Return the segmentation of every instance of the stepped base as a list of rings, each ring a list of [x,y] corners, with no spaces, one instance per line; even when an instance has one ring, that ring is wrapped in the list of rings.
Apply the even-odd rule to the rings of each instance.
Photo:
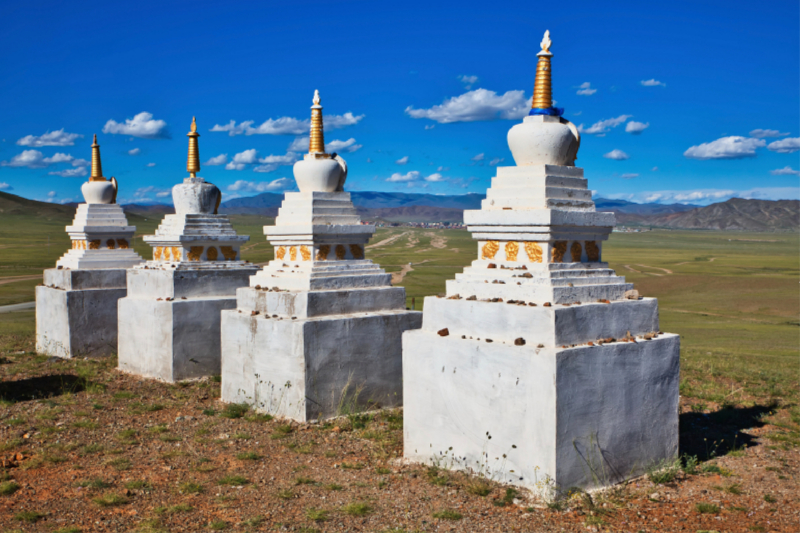
[[[44,286],[36,287],[36,349],[38,353],[65,358],[82,357],[98,357],[111,355],[117,352],[117,301],[126,295],[126,269],[97,269],[85,270],[49,269],[44,271]]]
[[[353,260],[302,262],[295,263],[278,260],[273,260],[259,272],[250,279],[250,287],[258,286],[293,291],[335,290],[348,288],[385,287],[391,285],[391,275],[369,260]]]

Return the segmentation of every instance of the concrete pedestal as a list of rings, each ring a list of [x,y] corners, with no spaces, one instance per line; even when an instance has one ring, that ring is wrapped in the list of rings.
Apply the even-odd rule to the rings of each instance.
[[[47,355],[67,358],[78,357],[95,357],[111,355],[117,352],[117,301],[126,295],[126,269],[49,269],[44,271],[44,285],[36,287],[36,351]]]
[[[609,485],[645,472],[648,467],[678,454],[678,423],[679,337],[665,333],[652,338],[645,320],[630,332],[636,341],[597,344],[597,339],[619,333],[626,314],[637,311],[624,302],[578,306],[605,308],[601,311],[579,310],[591,317],[591,326],[579,340],[580,330],[571,331],[573,346],[554,345],[552,334],[560,318],[573,319],[577,308],[550,308],[542,316],[523,316],[533,309],[500,303],[449,301],[461,305],[462,317],[482,306],[481,316],[515,315],[519,322],[487,339],[488,326],[479,333],[477,321],[469,331],[452,319],[454,305],[446,318],[436,306],[436,298],[426,298],[423,329],[403,334],[404,402],[404,456],[414,461],[476,472],[495,480],[525,487],[548,499],[571,487],[591,488]],[[444,319],[452,325],[445,338],[436,333],[442,322],[428,318]],[[536,336],[536,326],[547,324],[551,329]],[[600,313],[618,317],[603,325]]]

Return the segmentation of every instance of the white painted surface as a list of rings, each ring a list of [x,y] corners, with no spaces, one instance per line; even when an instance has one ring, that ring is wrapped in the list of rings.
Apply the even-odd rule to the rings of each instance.
[[[174,186],[172,190],[172,195],[175,208],[177,215],[196,214],[214,214],[216,209],[217,202],[221,193],[219,189],[214,185],[199,177],[194,178],[190,177],[184,179],[183,183]]]
[[[295,179],[301,192],[335,192],[339,186],[340,178],[343,170],[338,161],[330,158],[323,158],[317,159],[314,154],[307,154],[305,158],[295,163],[293,169]]]
[[[567,120],[560,117],[541,115],[532,115],[524,118],[522,123],[514,126],[508,132],[507,140],[516,164],[520,167],[545,164],[570,166],[574,164],[580,144],[580,135],[574,125]]]
[[[111,204],[114,198],[115,190],[113,182],[109,181],[90,181],[82,184],[81,189],[82,194],[85,200],[86,204]]]
[[[77,242],[80,246],[70,250],[58,260],[57,266],[72,269],[99,269],[128,268],[143,262],[142,258],[133,251],[133,239],[136,228],[128,224],[121,206],[114,204],[87,203],[78,205],[72,225],[65,227],[73,243]],[[110,184],[110,182],[88,182],[83,185],[96,185]]]

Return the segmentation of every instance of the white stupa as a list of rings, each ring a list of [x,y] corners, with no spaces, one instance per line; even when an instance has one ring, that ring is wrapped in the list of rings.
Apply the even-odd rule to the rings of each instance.
[[[404,456],[412,461],[450,464],[456,468],[479,471],[500,481],[527,487],[551,497],[558,489],[607,485],[641,473],[657,462],[675,457],[678,451],[679,336],[659,332],[657,300],[639,295],[602,260],[602,246],[614,226],[614,213],[596,212],[582,169],[573,166],[580,144],[579,132],[551,105],[549,31],[542,42],[531,114],[509,131],[508,142],[517,166],[499,168],[480,210],[464,212],[464,220],[477,242],[478,259],[447,284],[446,298],[426,297],[422,329],[404,333]]]
[[[401,332],[420,327],[421,313],[405,310],[405,289],[391,286],[391,276],[365,257],[365,246],[376,230],[374,226],[363,225],[344,186],[348,169],[342,157],[324,151],[322,108],[317,91],[312,109],[309,153],[293,167],[300,192],[287,192],[273,226],[264,226],[264,233],[275,249],[275,259],[250,279],[249,287],[237,290],[237,309],[222,312],[222,400],[249,403],[261,411],[301,421],[338,415],[341,406],[393,406],[402,405]]]
[[[135,227],[129,225],[121,206],[116,203],[118,184],[116,179],[103,177],[99,145],[95,134],[92,146],[91,177],[81,188],[85,203],[78,205],[73,225],[65,227],[72,241],[72,248],[57,261],[56,268],[44,270],[44,283],[36,289],[37,351],[49,355],[64,357],[111,355],[117,348],[117,301],[126,294],[126,269],[142,262],[142,258],[132,250]]]

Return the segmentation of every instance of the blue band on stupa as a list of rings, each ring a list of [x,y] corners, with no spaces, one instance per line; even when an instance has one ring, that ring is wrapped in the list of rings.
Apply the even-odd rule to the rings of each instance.
[[[562,116],[564,112],[564,108],[548,107],[550,108],[532,108],[529,113],[529,115],[541,115],[558,116]]]

